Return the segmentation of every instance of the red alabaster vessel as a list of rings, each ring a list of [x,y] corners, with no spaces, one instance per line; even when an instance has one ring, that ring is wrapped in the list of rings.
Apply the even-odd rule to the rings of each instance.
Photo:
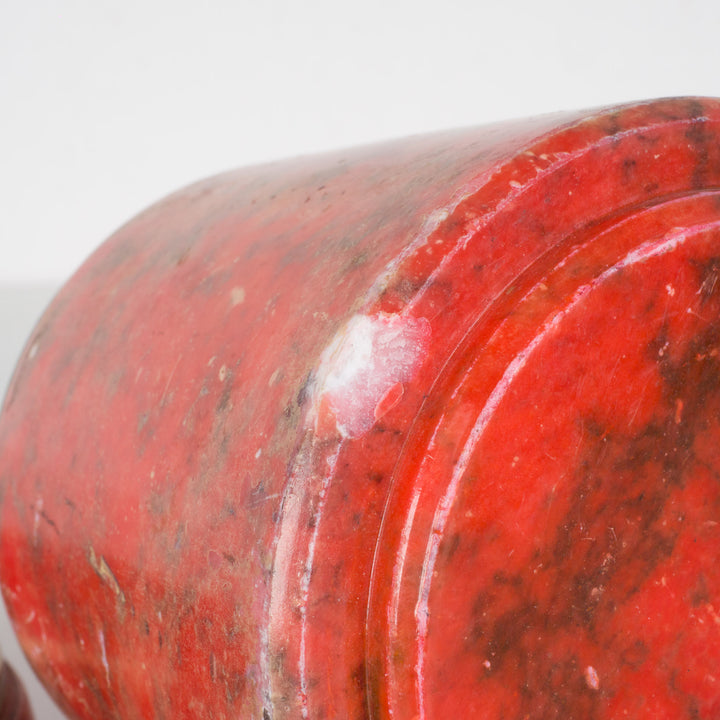
[[[720,100],[680,98],[465,130],[228,173],[183,190],[144,212],[102,246],[60,292],[31,336],[5,399],[0,425],[0,562],[3,593],[21,642],[40,676],[73,718],[208,718],[348,720],[699,718],[720,718],[720,132]]]

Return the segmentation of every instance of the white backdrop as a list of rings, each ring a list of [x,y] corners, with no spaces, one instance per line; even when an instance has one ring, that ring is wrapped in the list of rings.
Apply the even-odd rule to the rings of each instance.
[[[179,186],[229,168],[269,159],[431,130],[545,112],[677,94],[720,94],[720,4],[715,0],[607,0],[591,3],[566,0],[485,1],[364,0],[352,3],[335,0],[242,0],[200,3],[187,0],[1,0],[0,21],[0,281],[63,280],[103,238],[146,205]]]
[[[0,393],[33,321],[51,293],[110,232],[151,202],[186,183],[235,166],[448,127],[477,124],[499,119],[661,96],[695,94],[720,96],[720,4],[715,0],[607,0],[590,3],[566,0],[463,1],[373,0],[351,3],[340,0],[241,0],[203,3],[186,0],[0,0],[0,337]],[[27,672],[0,616],[4,650]],[[31,686],[40,719],[60,717],[45,708],[40,689]]]

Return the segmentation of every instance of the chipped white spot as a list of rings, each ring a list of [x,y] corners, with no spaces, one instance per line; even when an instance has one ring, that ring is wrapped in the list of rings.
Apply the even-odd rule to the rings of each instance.
[[[98,636],[99,640],[101,649],[101,659],[103,666],[105,670],[106,678],[108,685],[110,684],[110,671],[107,656],[105,640],[103,629],[99,629]]]
[[[683,228],[675,228],[661,241],[649,241],[642,244],[629,253],[618,263],[611,269],[621,269],[666,253],[674,250],[678,247],[684,244],[687,238]]]
[[[103,582],[106,583],[115,595],[118,601],[124,604],[126,599],[123,591],[119,584],[117,579],[111,569],[103,555],[98,556],[93,547],[91,545],[88,550],[88,562]]]
[[[223,364],[220,368],[218,373],[218,377],[221,382],[224,382],[227,376],[227,369],[226,365]]]
[[[427,352],[431,331],[429,322],[424,318],[414,318],[402,315],[382,313],[376,316],[356,315],[341,329],[322,354],[312,393],[313,401],[311,417],[317,431],[322,432],[329,421],[343,437],[356,438],[367,432],[388,409],[385,404],[398,402],[404,393],[402,383],[410,382]]]
[[[600,685],[599,678],[597,672],[593,666],[587,666],[584,671],[584,675],[585,681],[588,687],[594,690],[598,690]]]
[[[258,459],[261,457],[262,453],[262,448],[260,448],[256,451],[255,456],[255,458]]]
[[[246,295],[245,288],[238,286],[232,288],[231,293],[231,305],[234,307],[244,302]]]
[[[36,340],[29,349],[28,353],[28,357],[29,359],[33,359],[36,355],[38,351],[39,347],[39,341]]]
[[[425,220],[421,233],[428,235],[438,227],[443,222],[449,217],[451,211],[447,208],[438,208],[430,213]]]
[[[486,659],[482,663],[485,668],[489,670],[491,669],[491,665],[490,661]]]
[[[676,290],[675,289],[670,283],[666,284],[665,288],[669,296],[672,297],[676,294]]]
[[[510,186],[515,189],[518,189],[522,187],[522,183],[516,180],[510,180],[509,183]]]
[[[281,372],[280,368],[277,368],[272,374],[269,379],[267,385],[271,387],[275,385],[281,374]]]
[[[35,510],[33,520],[33,545],[37,545],[38,533],[39,526],[41,515],[43,508],[43,499],[39,498],[35,504]]]

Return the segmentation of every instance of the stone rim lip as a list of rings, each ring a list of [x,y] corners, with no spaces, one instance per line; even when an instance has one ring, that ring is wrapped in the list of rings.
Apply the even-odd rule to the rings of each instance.
[[[397,465],[376,550],[367,622],[366,661],[370,708],[373,716],[422,717],[422,663],[418,664],[418,636],[422,637],[423,604],[427,604],[429,557],[438,543],[432,541],[434,511],[428,509],[420,522],[424,490],[413,460],[429,448],[428,432],[419,438],[420,417],[439,412],[433,397],[448,397],[457,389],[473,354],[488,336],[487,325],[513,305],[497,293],[495,300],[477,311],[477,316],[460,337],[450,360],[455,362],[454,379],[426,381],[432,387],[407,436],[404,453]],[[630,143],[641,135],[654,135],[656,144],[670,139],[671,145],[658,151],[661,158],[670,157],[695,126],[717,140],[720,135],[720,105],[716,100],[691,98],[654,101],[601,109],[540,138],[493,172],[488,184],[476,190],[476,197],[499,192],[498,182],[506,183],[506,194],[488,211],[488,223],[476,227],[465,245],[487,238],[488,224],[525,202],[519,194],[532,191],[538,178],[563,178],[565,183],[588,162],[596,162],[601,150],[623,142]],[[717,166],[701,158],[703,150],[697,148],[697,159],[705,174],[679,172],[674,179],[663,169],[650,178],[639,176],[631,188],[641,192],[607,199],[593,215],[578,209],[564,217],[566,227],[558,233],[557,239],[522,273],[513,294],[515,304],[523,298],[525,292],[541,283],[547,274],[585,241],[631,220],[649,206],[660,207],[679,198],[704,198],[720,185]],[[528,157],[551,156],[557,153],[550,164],[533,178],[527,170]],[[575,193],[592,194],[593,188],[583,176],[578,184],[565,186]],[[424,560],[409,562],[408,546],[425,546]],[[643,161],[637,146],[626,159],[626,168]],[[453,233],[440,223],[435,233]],[[457,268],[461,261],[456,255],[448,264]],[[583,144],[583,132],[589,129],[591,138]],[[413,299],[413,306],[420,307],[423,299]],[[451,362],[442,371],[450,377]],[[436,435],[443,419],[434,423]],[[557,210],[555,198],[549,208]],[[439,507],[431,501],[429,507]]]

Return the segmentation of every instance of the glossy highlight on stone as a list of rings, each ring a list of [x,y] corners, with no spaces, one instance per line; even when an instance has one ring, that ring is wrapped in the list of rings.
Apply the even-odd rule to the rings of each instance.
[[[609,720],[613,718],[715,718],[720,716],[720,209],[720,100],[680,98],[497,124],[231,172],[188,187],[145,211],[107,240],[62,289],[28,340],[0,415],[0,580],[18,636],[38,673],[72,719],[190,718],[432,720],[449,717]]]

